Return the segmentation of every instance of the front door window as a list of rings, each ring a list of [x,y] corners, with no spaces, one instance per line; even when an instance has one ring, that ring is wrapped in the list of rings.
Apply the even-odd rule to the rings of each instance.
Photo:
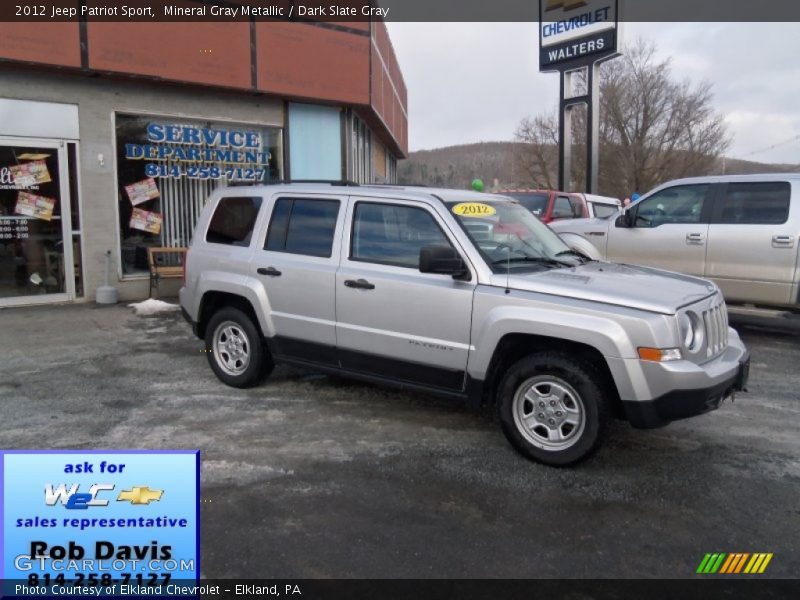
[[[675,186],[661,191],[640,202],[636,207],[635,227],[656,227],[667,224],[687,224],[699,223],[708,187],[710,187],[706,184],[695,185]]]

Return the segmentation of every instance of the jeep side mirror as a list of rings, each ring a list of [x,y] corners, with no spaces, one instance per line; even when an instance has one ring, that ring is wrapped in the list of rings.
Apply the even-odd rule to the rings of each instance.
[[[463,260],[455,249],[449,246],[428,246],[420,248],[419,263],[419,271],[423,273],[430,273],[451,275],[455,278],[468,276],[469,272]]]
[[[628,212],[624,212],[618,216],[615,221],[615,226],[621,228],[630,228],[632,225],[630,216]]]

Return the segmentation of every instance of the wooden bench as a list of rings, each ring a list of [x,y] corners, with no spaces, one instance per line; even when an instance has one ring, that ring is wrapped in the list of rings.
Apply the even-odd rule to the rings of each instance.
[[[158,285],[161,278],[179,278],[183,277],[185,257],[186,257],[187,248],[183,247],[148,247],[147,251],[150,276],[150,286],[149,297],[152,297],[153,290],[158,291]]]

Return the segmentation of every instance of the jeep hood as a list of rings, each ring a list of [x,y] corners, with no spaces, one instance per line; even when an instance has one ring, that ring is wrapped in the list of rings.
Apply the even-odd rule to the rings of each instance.
[[[603,262],[591,262],[575,267],[567,267],[527,273],[511,274],[507,285],[512,289],[528,291],[628,307],[664,314],[674,314],[680,307],[696,302],[717,292],[718,288],[713,283],[699,278],[647,267]],[[494,285],[505,287],[506,275],[495,274],[492,279]]]

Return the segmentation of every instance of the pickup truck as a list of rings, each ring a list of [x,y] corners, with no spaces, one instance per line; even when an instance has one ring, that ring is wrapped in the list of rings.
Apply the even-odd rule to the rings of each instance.
[[[800,310],[800,262],[798,258],[798,242],[800,238],[800,174],[768,174],[691,178],[667,182],[648,193],[616,219],[584,219],[554,222],[550,225],[570,247],[593,259],[615,261],[650,266],[708,278],[718,285],[728,302],[752,304]]]
[[[593,454],[607,434],[609,418],[625,418],[635,427],[650,428],[713,410],[746,384],[750,356],[734,330],[728,326],[725,303],[716,285],[702,279],[652,269],[590,261],[572,250],[516,200],[492,194],[415,187],[296,183],[222,188],[213,192],[201,215],[185,263],[185,284],[179,293],[183,313],[205,345],[210,368],[222,382],[236,388],[259,384],[282,361],[385,385],[495,406],[506,438],[526,457],[553,466],[571,465]]]

